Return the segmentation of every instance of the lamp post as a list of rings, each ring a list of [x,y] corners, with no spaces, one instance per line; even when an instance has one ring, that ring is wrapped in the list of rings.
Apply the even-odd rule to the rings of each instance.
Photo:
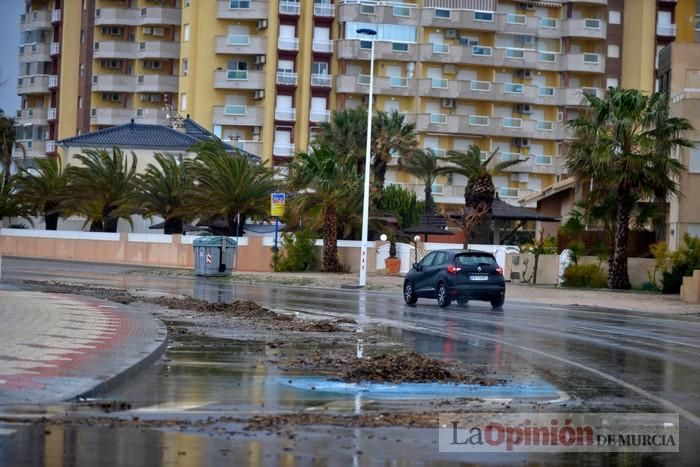
[[[361,260],[359,282],[359,287],[365,287],[367,282],[367,253],[369,213],[370,176],[371,156],[372,113],[373,101],[373,90],[374,58],[375,52],[374,47],[375,37],[378,31],[367,28],[362,28],[357,30],[357,34],[363,34],[371,37],[370,67],[369,94],[367,116],[367,131],[365,161],[363,209],[362,221]]]

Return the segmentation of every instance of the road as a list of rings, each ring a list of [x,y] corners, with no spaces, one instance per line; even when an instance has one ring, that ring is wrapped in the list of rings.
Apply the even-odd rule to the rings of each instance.
[[[3,258],[3,281],[19,281],[24,279],[73,281],[159,293],[185,294],[212,301],[229,301],[241,298],[253,300],[272,309],[348,317],[356,320],[362,326],[387,326],[407,345],[428,354],[459,359],[467,363],[487,362],[492,366],[529,371],[545,379],[580,403],[576,411],[613,412],[676,412],[681,416],[680,454],[632,457],[632,462],[643,461],[653,465],[698,465],[700,458],[700,352],[700,314],[683,316],[555,306],[506,300],[502,311],[494,311],[486,304],[474,303],[466,307],[453,306],[445,310],[438,308],[433,300],[420,300],[415,307],[405,306],[400,295],[360,291],[307,289],[276,286],[270,287],[237,284],[226,281],[187,277],[147,276],[124,272],[135,268],[67,262],[42,262],[23,259]],[[558,464],[577,463],[579,458],[544,458],[539,461]]]

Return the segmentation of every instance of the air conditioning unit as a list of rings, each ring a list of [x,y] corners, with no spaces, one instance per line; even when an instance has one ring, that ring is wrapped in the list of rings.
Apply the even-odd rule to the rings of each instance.
[[[455,64],[447,64],[443,65],[443,73],[446,74],[456,74],[457,72],[457,68]]]
[[[526,138],[513,138],[513,145],[520,148],[529,148],[529,140]]]
[[[444,37],[446,38],[450,38],[454,39],[458,38],[458,33],[457,29],[446,29],[444,32]]]
[[[443,98],[442,100],[441,98],[441,103],[442,107],[447,108],[455,108],[456,105],[455,100],[456,99],[448,98]]]
[[[532,75],[532,74],[531,70],[527,69],[516,70],[515,75],[516,77],[522,79],[530,79]]]
[[[264,55],[257,55],[255,58],[255,64],[257,65],[261,65],[266,63],[266,56]]]
[[[265,91],[263,90],[255,90],[254,93],[254,98],[255,100],[259,100],[264,99],[265,95]]]
[[[524,114],[531,114],[532,112],[532,105],[530,104],[516,104],[515,109],[517,113]]]
[[[256,24],[257,31],[258,30],[262,30],[267,29],[268,25],[268,23],[267,19],[259,19]]]

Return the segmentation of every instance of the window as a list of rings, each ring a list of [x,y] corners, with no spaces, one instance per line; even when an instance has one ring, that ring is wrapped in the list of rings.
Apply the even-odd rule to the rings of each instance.
[[[420,263],[421,268],[430,267],[433,263],[437,255],[437,253],[430,253],[424,258],[423,259]]]
[[[435,18],[439,18],[448,19],[451,17],[451,10],[443,9],[436,9],[434,14]]]
[[[435,260],[433,262],[432,266],[439,266],[447,264],[449,257],[447,253],[445,252],[437,252]]]
[[[373,39],[380,41],[405,42],[415,43],[417,39],[417,28],[414,26],[409,26],[389,24],[382,24],[358,22],[347,22],[345,29],[345,39],[357,39],[364,40],[368,39],[366,35],[356,33],[360,29],[371,29],[377,31],[377,35]]]
[[[620,54],[620,49],[618,45],[609,44],[607,53],[608,57],[613,58],[619,58]]]
[[[186,93],[182,93],[181,95],[181,99],[180,106],[181,111],[186,111],[187,109],[187,95]]]
[[[493,16],[494,16],[493,12],[479,11],[474,11],[474,20],[479,21],[483,21],[492,22],[493,20]]]
[[[688,153],[689,157],[688,164],[688,173],[700,173],[700,149],[697,148],[700,147],[700,143],[695,143],[699,147],[690,148]]]
[[[230,0],[229,7],[231,9],[249,9],[250,7],[250,0]]]
[[[190,40],[190,25],[188,24],[184,24],[183,27],[183,31],[182,35],[183,39],[183,42],[186,42]]]
[[[609,11],[609,15],[608,22],[611,24],[621,24],[621,11],[611,10]]]
[[[182,61],[182,76],[187,76],[188,74],[188,60],[187,58],[183,58]]]

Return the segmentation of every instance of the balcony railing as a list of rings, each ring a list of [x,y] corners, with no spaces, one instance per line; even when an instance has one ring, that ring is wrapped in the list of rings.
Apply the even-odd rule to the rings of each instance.
[[[282,0],[279,4],[279,13],[286,15],[293,15],[298,16],[300,13],[300,3],[292,1]]]
[[[224,105],[224,115],[231,116],[243,116],[247,115],[247,105],[238,105],[233,104],[229,105]]]
[[[51,19],[52,23],[57,23],[61,21],[62,14],[61,9],[54,9],[51,14]]]
[[[56,141],[54,140],[48,140],[47,139],[45,148],[47,153],[52,153],[56,152]]]
[[[551,156],[541,155],[535,155],[534,158],[535,164],[540,165],[552,165],[552,158]]]
[[[54,107],[52,107],[48,109],[47,114],[47,120],[51,121],[55,121],[57,117],[57,109]]]
[[[551,18],[541,18],[540,23],[540,27],[545,28],[556,28],[558,27],[558,23],[557,19]]]
[[[449,54],[450,50],[450,48],[448,44],[444,44],[434,43],[433,46],[433,53],[442,54]]]
[[[525,15],[517,14],[507,14],[506,17],[506,21],[508,24],[521,25],[525,25],[526,23],[527,18]]]
[[[537,130],[544,131],[552,131],[554,127],[554,122],[552,121],[547,121],[541,120],[543,121],[537,121]]]
[[[601,21],[598,19],[586,18],[584,21],[584,27],[587,29],[601,29]]]
[[[369,86],[371,79],[370,75],[363,74],[359,74],[358,76],[357,74],[357,83],[358,85]]]
[[[502,120],[502,124],[503,128],[522,128],[522,119],[518,118],[503,118]]]
[[[523,94],[524,92],[524,87],[522,84],[516,83],[504,83],[503,90],[504,88],[504,93],[511,94]]]
[[[293,72],[282,71],[278,71],[276,77],[276,83],[280,85],[296,86],[297,82],[297,73]]]
[[[322,109],[311,109],[310,114],[310,121],[316,123],[326,122],[329,121],[330,115],[330,111]]]
[[[325,74],[311,74],[311,85],[319,87],[331,87],[332,83],[332,76]]]
[[[54,89],[58,87],[58,75],[49,75],[48,80],[48,86],[50,89]]]
[[[499,197],[504,198],[518,198],[518,189],[514,188],[510,188],[500,187],[498,190]]]
[[[248,35],[237,35],[231,34],[227,36],[227,45],[235,45],[233,46],[248,45],[250,42],[250,36]]]
[[[278,37],[278,48],[281,50],[298,51],[299,47],[299,42],[298,38],[292,37]]]
[[[491,56],[492,54],[492,49],[491,47],[483,46],[472,46],[472,56]]]
[[[657,34],[661,36],[667,36],[672,37],[676,35],[676,25],[674,24],[657,24]]]
[[[290,157],[294,155],[294,145],[289,143],[276,143],[275,141],[273,149],[273,154],[276,156],[286,157]]]
[[[390,77],[389,79],[390,87],[398,87],[403,88],[407,87],[407,78],[403,77]]]
[[[247,80],[248,78],[248,70],[227,70],[226,77],[227,80]]]
[[[296,109],[292,108],[275,108],[275,119],[279,121],[296,121]]]
[[[333,53],[333,40],[319,39],[314,38],[312,44],[312,49],[314,52],[325,53]]]
[[[441,114],[431,113],[430,116],[430,123],[439,124],[445,124],[447,121],[447,115],[445,114]]]
[[[473,91],[478,91],[487,92],[491,90],[491,83],[487,81],[471,81],[470,84],[470,89]]]
[[[599,64],[600,62],[600,54],[592,53],[584,53],[583,56],[583,62],[586,64]]]
[[[50,55],[52,56],[59,55],[60,53],[60,43],[58,42],[52,42],[50,46]]]
[[[470,115],[468,121],[470,126],[489,126],[490,120],[491,119],[487,116],[474,115]]]
[[[555,94],[555,88],[551,87],[540,87],[538,90],[538,95],[542,97],[553,97]]]
[[[431,88],[434,89],[447,89],[448,87],[448,81],[447,79],[437,78],[432,78],[431,81]]]

